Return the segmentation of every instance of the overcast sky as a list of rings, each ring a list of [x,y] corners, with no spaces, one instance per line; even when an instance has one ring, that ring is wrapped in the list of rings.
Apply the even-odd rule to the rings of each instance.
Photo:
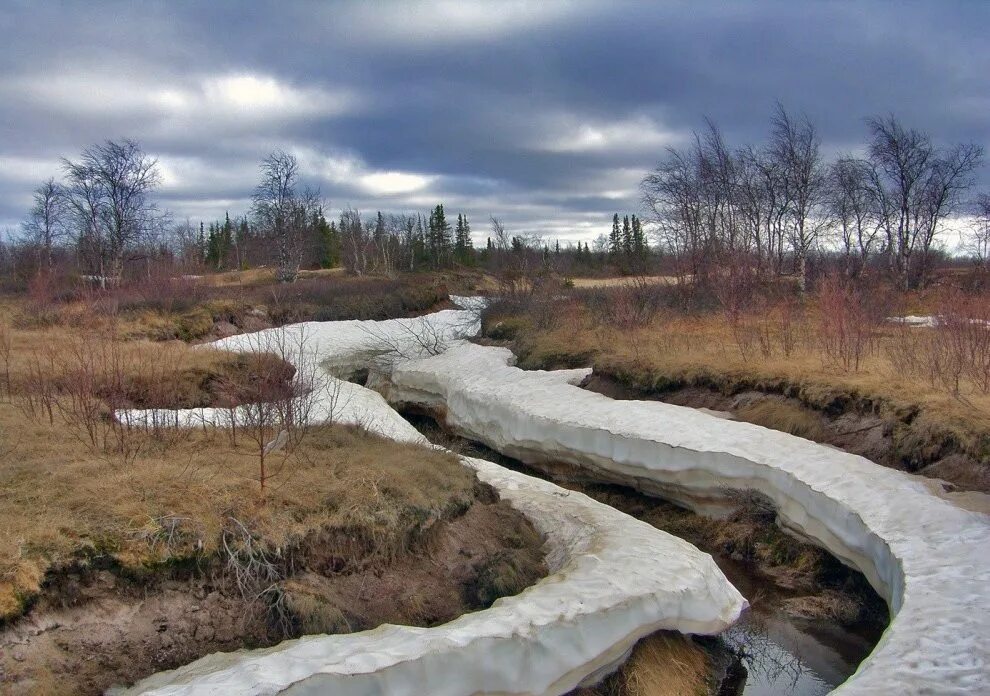
[[[511,232],[542,233],[565,240],[589,239],[607,230],[612,212],[637,212],[639,180],[669,146],[682,144],[708,115],[721,126],[731,144],[762,139],[775,101],[816,121],[828,152],[854,151],[864,139],[863,117],[891,112],[942,141],[974,141],[990,147],[990,2],[798,2],[548,2],[258,2],[68,3],[0,0],[0,228],[22,220],[34,186],[59,171],[59,156],[75,157],[84,146],[110,138],[133,137],[160,160],[164,180],[160,198],[177,218],[207,219],[245,212],[262,155],[277,146],[297,154],[307,179],[319,185],[335,210],[347,204],[368,212],[424,210],[442,200],[450,212],[466,211],[482,240],[490,213],[504,218]],[[984,167],[980,186],[990,189],[990,176]]]

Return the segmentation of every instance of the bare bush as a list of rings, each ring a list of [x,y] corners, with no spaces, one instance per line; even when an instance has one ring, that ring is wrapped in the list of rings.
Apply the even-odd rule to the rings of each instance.
[[[0,324],[0,362],[2,362],[3,375],[3,386],[5,395],[8,400],[12,397],[12,383],[10,367],[10,363],[12,348],[12,339],[9,331],[5,324]]]
[[[888,313],[883,293],[866,289],[854,282],[834,275],[827,276],[821,281],[818,293],[819,307],[818,338],[824,361],[848,370],[858,371],[863,360],[875,347],[879,328]]]
[[[818,336],[823,361],[840,367],[844,370],[858,371],[864,358],[875,350],[880,325],[887,316],[888,304],[883,293],[874,288],[868,289],[848,279],[835,276],[825,276],[819,285],[818,294],[819,307]]]
[[[930,327],[917,327],[902,323],[897,330],[897,338],[888,345],[887,353],[896,374],[915,376],[926,380],[934,387],[942,389],[957,398],[963,398],[968,389],[985,394],[990,393],[990,299],[984,294],[970,294],[955,288],[943,291],[937,301],[937,312]]]
[[[226,396],[224,405],[232,444],[236,448],[238,433],[251,445],[250,449],[258,464],[256,477],[262,498],[272,481],[287,471],[309,427],[314,424],[333,422],[342,406],[340,382],[324,372],[304,327],[283,328],[246,335],[243,339],[249,352],[259,355],[271,355],[278,359],[257,361],[256,368],[227,378],[222,390]]]
[[[940,311],[935,320],[933,334],[931,358],[934,372],[944,387],[954,395],[959,396],[963,381],[970,381],[975,388],[983,393],[990,393],[990,297],[967,294],[959,290],[950,290],[940,302]]]

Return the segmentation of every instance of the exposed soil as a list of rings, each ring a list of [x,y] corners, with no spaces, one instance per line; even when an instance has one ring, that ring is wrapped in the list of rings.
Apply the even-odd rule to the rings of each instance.
[[[748,683],[760,694],[822,694],[846,680],[875,646],[890,618],[885,604],[860,573],[850,569],[823,550],[790,537],[775,524],[776,515],[769,503],[754,496],[740,496],[737,512],[721,520],[705,517],[658,498],[648,496],[627,487],[600,482],[582,468],[564,463],[530,466],[448,432],[430,416],[411,411],[403,414],[432,441],[471,456],[478,456],[581,492],[688,541],[712,555],[726,576],[750,600],[750,607],[738,624],[720,639],[691,638],[689,651],[677,656],[644,649],[645,643],[663,638],[663,632],[642,640],[633,653],[642,659],[631,660],[596,687],[574,692],[576,696],[635,696],[678,692],[654,686],[680,684],[688,655],[704,661],[687,672],[705,671],[704,686],[690,689],[692,693],[739,694]]]
[[[923,434],[913,432],[910,416],[886,412],[875,404],[862,408],[855,403],[833,404],[827,409],[812,408],[802,399],[780,393],[749,389],[729,392],[703,386],[686,386],[664,391],[643,391],[627,385],[615,377],[595,373],[581,386],[614,399],[654,400],[698,409],[727,418],[746,421],[799,436],[862,456],[880,465],[919,474],[946,482],[948,491],[975,491],[990,493],[990,467],[965,453],[953,451],[950,443],[931,442],[926,447]]]
[[[26,615],[0,631],[0,692],[7,694],[95,694],[115,685],[128,684],[155,672],[176,667],[213,652],[272,645],[284,639],[310,633],[347,632],[371,628],[385,622],[428,626],[443,623],[464,613],[489,606],[497,597],[517,593],[546,574],[540,537],[526,519],[499,500],[492,489],[482,485],[477,501],[456,518],[435,522],[415,539],[406,553],[372,563],[350,564],[312,543],[292,561],[297,570],[268,594],[243,597],[217,569],[190,570],[172,577],[140,581],[122,577],[114,571],[79,568],[50,577],[40,599]]]

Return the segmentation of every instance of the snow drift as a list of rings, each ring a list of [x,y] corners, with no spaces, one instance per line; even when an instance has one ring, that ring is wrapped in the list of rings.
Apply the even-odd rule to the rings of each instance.
[[[462,343],[437,356],[401,363],[393,370],[387,396],[392,403],[414,404],[434,410],[457,432],[525,462],[567,462],[594,470],[603,478],[669,497],[699,511],[710,510],[727,488],[758,491],[775,502],[781,523],[795,534],[818,544],[864,574],[889,605],[893,620],[874,652],[838,691],[845,694],[934,693],[990,693],[990,609],[990,516],[964,509],[939,493],[938,484],[873,464],[866,459],[751,424],[722,420],[690,409],[657,402],[616,401],[576,386],[591,370],[523,371],[513,366],[514,358],[509,350]]]
[[[736,620],[747,603],[708,556],[693,546],[585,496],[479,459],[462,459],[506,500],[530,519],[547,540],[549,576],[517,596],[503,598],[489,608],[432,628],[385,625],[371,631],[342,635],[305,636],[268,649],[209,655],[179,669],[156,674],[119,693],[169,695],[260,694],[415,695],[462,696],[479,693],[526,694],[561,694],[608,673],[622,662],[638,639],[661,628],[700,634],[718,634]],[[446,349],[457,336],[478,331],[476,312],[450,310],[426,318],[380,322],[340,322],[310,323],[221,340],[215,346],[236,351],[271,344],[258,339],[275,336],[306,347],[296,359],[317,360],[337,374]],[[337,400],[318,404],[313,420],[332,417],[338,422],[356,423],[398,441],[426,442],[377,392],[331,378]],[[129,420],[222,425],[231,413],[220,408],[179,411],[132,411],[119,414]],[[309,340],[292,342],[305,333]]]

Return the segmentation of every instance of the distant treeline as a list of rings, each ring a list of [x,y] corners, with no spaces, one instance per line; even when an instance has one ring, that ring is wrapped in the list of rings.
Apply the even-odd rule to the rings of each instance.
[[[975,143],[938,147],[926,133],[904,127],[894,116],[870,119],[865,157],[843,156],[826,162],[815,127],[807,118],[795,119],[778,105],[766,144],[730,147],[713,122],[684,149],[670,148],[641,184],[644,215],[614,213],[610,231],[576,246],[521,233],[511,235],[497,217],[489,218],[486,243],[475,250],[471,222],[463,212],[449,218],[442,202],[426,213],[376,214],[365,218],[357,209],[345,208],[336,219],[327,219],[328,204],[318,191],[301,183],[297,158],[279,149],[264,157],[248,214],[211,221],[174,221],[153,199],[162,180],[158,163],[131,140],[109,141],[85,149],[77,160],[62,159],[60,175],[39,185],[19,235],[0,244],[0,271],[5,279],[23,283],[40,272],[70,272],[113,283],[129,274],[150,273],[153,267],[168,267],[168,272],[197,273],[271,266],[280,281],[293,281],[301,268],[344,266],[350,273],[393,273],[465,266],[530,273],[545,268],[563,273],[672,273],[700,281],[729,269],[764,279],[794,273],[804,286],[811,258],[840,258],[845,273],[853,278],[869,267],[883,269],[904,288],[921,286],[944,254],[938,235],[948,218],[967,213],[973,222],[964,249],[981,267],[990,268],[990,195],[969,196],[976,170],[982,163],[983,149]]]

